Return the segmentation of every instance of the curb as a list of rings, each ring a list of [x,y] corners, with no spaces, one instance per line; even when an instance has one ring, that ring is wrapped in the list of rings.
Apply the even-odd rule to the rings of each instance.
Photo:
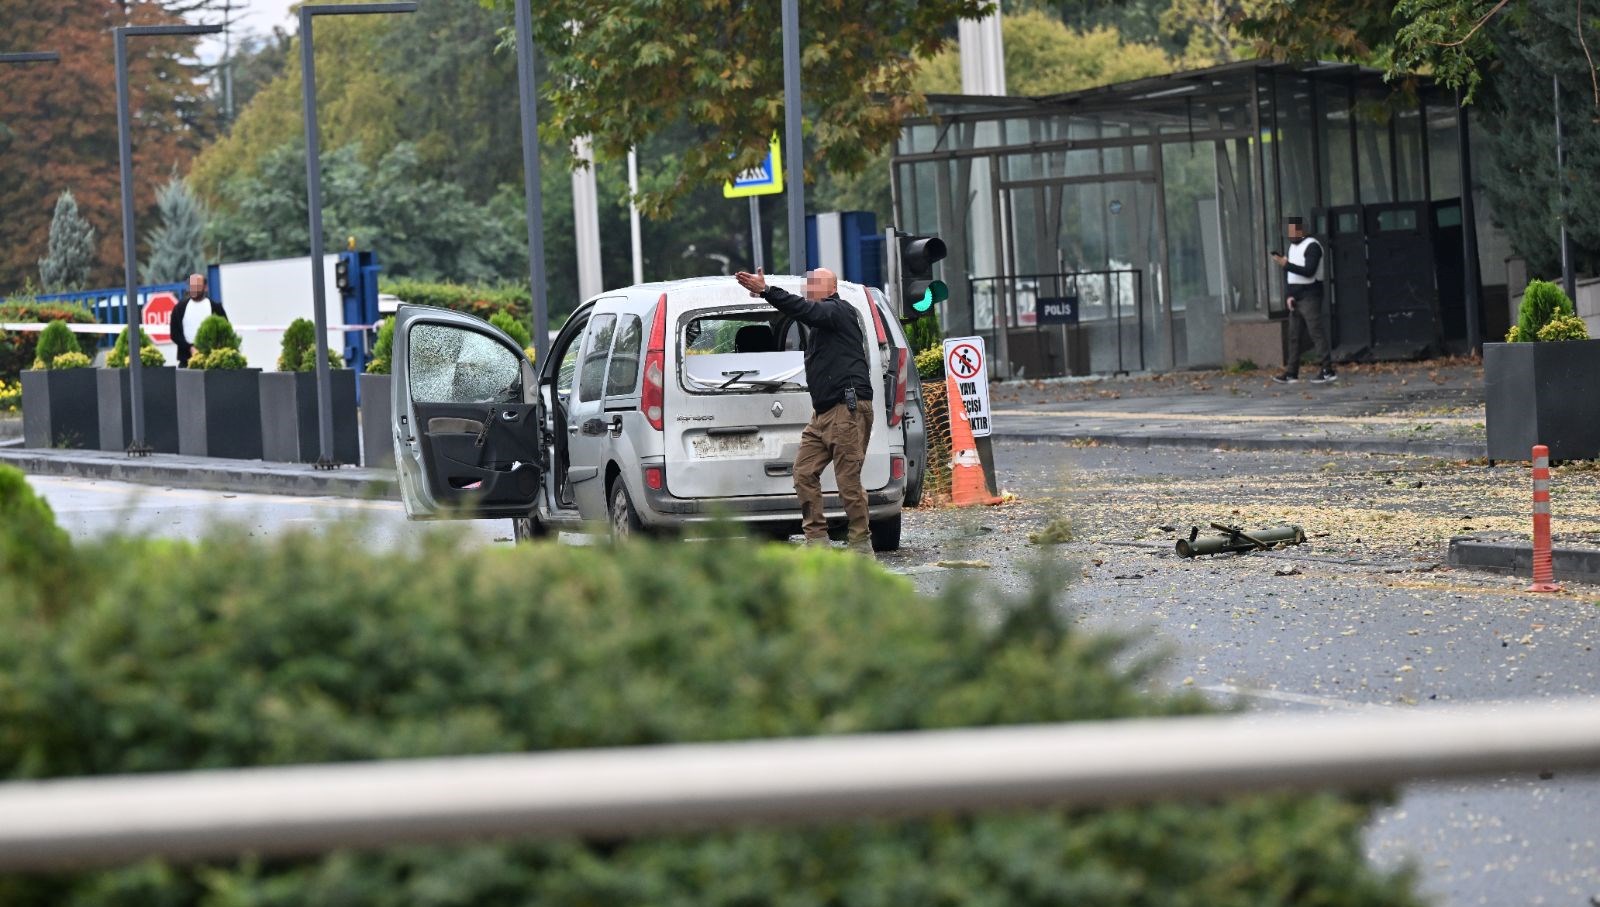
[[[994,437],[1006,440],[1068,443],[1078,441],[1110,446],[1138,449],[1157,447],[1254,451],[1367,453],[1435,457],[1450,459],[1474,459],[1484,456],[1483,444],[1468,442],[1397,443],[1363,439],[1297,439],[1245,438],[1221,436],[1100,434],[1096,433],[1071,434],[1031,431],[996,431]]]
[[[196,458],[175,461],[158,454],[146,458],[71,456],[36,449],[0,449],[0,465],[9,465],[31,475],[78,478],[233,492],[303,496],[327,496],[368,500],[399,499],[392,473],[368,469],[348,469],[318,471],[292,464],[259,464],[255,461],[200,460]]]
[[[1497,573],[1532,577],[1532,545],[1517,545],[1486,542],[1469,537],[1459,537],[1450,539],[1447,563],[1452,566]],[[1552,548],[1553,568],[1557,581],[1567,581],[1600,584],[1600,549]]]

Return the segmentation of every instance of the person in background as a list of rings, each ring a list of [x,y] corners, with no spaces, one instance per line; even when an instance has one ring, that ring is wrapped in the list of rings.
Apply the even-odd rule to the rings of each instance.
[[[196,273],[189,276],[187,297],[178,302],[173,311],[170,327],[170,334],[176,346],[179,367],[187,367],[192,353],[193,340],[205,319],[214,314],[219,315],[226,320],[228,316],[220,303],[209,300],[206,276]]]
[[[1289,245],[1288,255],[1272,252],[1272,259],[1286,271],[1286,301],[1291,314],[1291,356],[1285,371],[1273,379],[1279,383],[1292,383],[1298,381],[1299,368],[1305,351],[1304,336],[1308,333],[1319,360],[1319,374],[1310,380],[1314,383],[1328,383],[1336,380],[1331,351],[1329,314],[1323,290],[1324,251],[1320,242],[1305,231],[1302,218],[1297,217],[1287,218]]]
[[[839,297],[836,274],[822,267],[807,273],[804,298],[767,284],[760,268],[754,274],[740,271],[735,277],[743,288],[811,329],[804,358],[806,378],[813,405],[812,419],[804,430],[794,465],[794,484],[801,507],[806,544],[829,545],[820,476],[831,461],[834,466],[839,496],[849,520],[848,543],[852,549],[871,556],[869,501],[860,477],[873,425],[872,388],[866,351],[864,326],[855,309]]]

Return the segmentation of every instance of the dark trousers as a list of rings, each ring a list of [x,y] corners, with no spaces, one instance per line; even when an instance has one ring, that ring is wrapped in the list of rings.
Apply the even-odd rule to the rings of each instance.
[[[873,412],[870,399],[862,399],[853,414],[843,402],[823,412],[814,412],[811,421],[803,432],[794,467],[794,485],[801,505],[804,534],[808,540],[825,540],[829,537],[820,476],[830,462],[834,465],[839,495],[849,521],[848,541],[853,544],[870,541],[868,498],[860,478],[873,425]]]
[[[1289,285],[1288,293],[1294,300],[1294,307],[1291,312],[1291,356],[1287,366],[1288,375],[1297,376],[1303,356],[1307,348],[1305,335],[1309,335],[1310,345],[1315,349],[1322,372],[1332,372],[1333,368],[1327,308],[1325,304],[1321,286],[1315,284]]]

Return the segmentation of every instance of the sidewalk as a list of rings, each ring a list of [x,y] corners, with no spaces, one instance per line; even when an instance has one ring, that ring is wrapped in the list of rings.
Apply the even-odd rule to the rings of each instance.
[[[1461,360],[1415,363],[1346,365],[1335,383],[1278,385],[1266,370],[1239,375],[1213,371],[1142,377],[995,383],[991,389],[995,436],[1004,439],[1066,441],[1129,447],[1176,447],[1254,450],[1363,452],[1473,459],[1485,456],[1484,403],[1481,366]]]
[[[129,457],[125,453],[83,450],[0,447],[0,465],[12,466],[32,475],[81,478],[232,492],[374,499],[398,499],[394,473],[389,470],[343,467],[336,470],[318,470],[309,464],[281,463],[157,454],[146,457]]]

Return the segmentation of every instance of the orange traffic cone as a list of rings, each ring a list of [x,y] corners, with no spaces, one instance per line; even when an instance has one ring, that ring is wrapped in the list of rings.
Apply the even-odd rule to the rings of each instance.
[[[991,505],[1002,503],[1002,499],[989,493],[981,461],[961,397],[958,392],[956,380],[951,376],[947,381],[952,446],[951,467],[953,471],[951,484],[952,504],[956,506]]]

